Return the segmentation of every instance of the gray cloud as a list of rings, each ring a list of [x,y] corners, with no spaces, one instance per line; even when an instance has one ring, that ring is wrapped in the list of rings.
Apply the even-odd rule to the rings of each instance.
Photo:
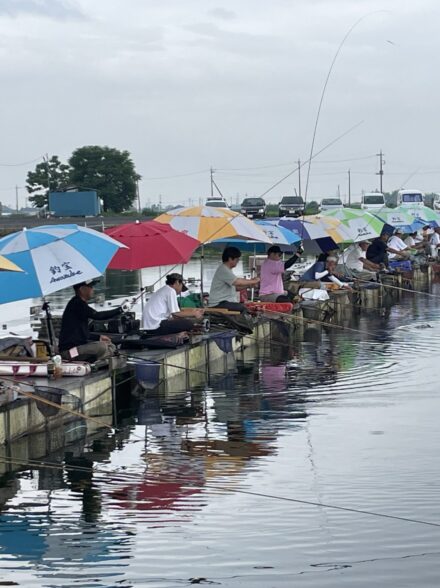
[[[229,10],[219,7],[218,7],[211,10],[209,10],[207,14],[212,17],[224,20],[233,20],[237,18],[237,14],[231,10]]]
[[[0,0],[0,15],[5,15],[15,17],[24,14],[36,16],[42,16],[58,20],[76,19],[80,19],[84,18],[84,14],[74,0]]]
[[[162,195],[165,203],[206,196],[209,189],[209,174],[150,182],[149,177],[174,175],[209,168],[235,168],[263,166],[307,158],[320,94],[332,57],[348,28],[369,9],[394,8],[398,0],[271,0],[240,0],[239,18],[223,18],[217,13],[219,0],[203,0],[204,11],[200,11],[200,0],[168,0],[160,3],[141,0],[78,0],[74,3],[21,0],[0,2],[0,15],[25,14],[10,7],[32,8],[20,19],[0,18],[0,76],[2,80],[0,119],[7,142],[0,146],[0,162],[22,162],[48,152],[68,157],[73,149],[84,144],[108,144],[131,151],[143,180],[140,187],[143,201]],[[440,40],[437,34],[440,8],[435,0],[399,0],[399,10],[392,15],[380,13],[365,19],[350,35],[337,61],[327,89],[317,136],[316,149],[320,149],[362,119],[365,123],[313,162],[309,197],[318,199],[346,189],[348,166],[352,173],[352,194],[377,187],[377,161],[374,155],[381,148],[386,152],[385,189],[396,189],[416,169],[420,170],[412,180],[412,186],[429,191],[440,185],[437,142],[440,131],[437,109],[440,84],[435,75],[435,56],[440,52]],[[238,193],[259,194],[290,170],[286,167],[240,172],[218,172],[217,181],[228,198]],[[13,203],[16,191],[2,193],[5,187],[24,184],[27,169],[0,167],[0,200]],[[64,17],[41,18],[43,11],[56,5],[88,14],[86,20]],[[270,202],[292,191],[298,179],[294,176],[268,196]],[[235,11],[237,0],[222,0],[222,10]],[[63,27],[53,18],[64,18]]]

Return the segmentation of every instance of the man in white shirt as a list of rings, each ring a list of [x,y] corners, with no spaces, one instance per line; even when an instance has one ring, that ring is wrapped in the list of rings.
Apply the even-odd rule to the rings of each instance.
[[[413,231],[415,232],[410,233],[404,241],[405,244],[412,250],[415,255],[419,255],[423,253],[425,249],[425,244],[422,238],[418,236],[417,231]]]
[[[387,244],[388,254],[389,260],[399,261],[404,260],[408,260],[411,256],[411,252],[409,248],[402,239],[403,233],[401,229],[396,229],[393,236],[389,240]]]
[[[188,317],[199,319],[203,317],[204,309],[190,309],[180,310],[177,297],[180,293],[187,290],[181,275],[177,273],[171,273],[166,278],[166,285],[158,289],[150,298],[145,305],[142,318],[143,328],[151,335],[165,335],[193,330],[194,324]]]
[[[431,236],[430,241],[430,249],[431,257],[435,258],[439,257],[438,256],[440,245],[440,228],[436,227],[434,230],[434,232]]]
[[[343,255],[343,266],[345,273],[349,274],[351,277],[369,281],[376,279],[376,275],[380,268],[379,264],[377,264],[366,259],[366,252],[371,242],[364,240],[350,246]]]

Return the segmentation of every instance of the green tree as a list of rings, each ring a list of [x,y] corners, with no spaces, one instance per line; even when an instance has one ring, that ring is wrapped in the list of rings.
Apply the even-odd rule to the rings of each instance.
[[[398,194],[398,190],[395,190],[391,192],[385,192],[384,195],[386,206],[389,208],[395,208],[397,205]]]
[[[319,213],[319,203],[316,201],[311,201],[307,203],[306,202],[305,210],[305,214],[308,215],[315,215]]]
[[[128,151],[122,151],[105,146],[85,146],[75,150],[69,160],[71,168],[70,180],[73,185],[96,189],[99,197],[104,201],[104,211],[122,212],[130,207],[136,198],[136,183],[141,177],[136,173],[134,164]]]
[[[37,164],[34,171],[29,171],[27,175],[26,184],[26,189],[30,195],[29,200],[34,207],[42,207],[48,204],[48,197],[49,189],[52,191],[64,188],[69,185],[70,177],[70,166],[61,162],[56,154],[49,159],[49,157],[42,162]]]

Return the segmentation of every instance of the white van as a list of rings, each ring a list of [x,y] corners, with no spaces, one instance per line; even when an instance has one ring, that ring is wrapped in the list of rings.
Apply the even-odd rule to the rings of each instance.
[[[424,206],[424,195],[422,191],[416,190],[401,190],[398,192],[397,203],[398,206],[407,207],[411,207],[411,208],[420,206]]]
[[[377,192],[373,192],[369,193],[362,194],[361,204],[361,208],[366,210],[375,209],[380,209],[386,206],[384,197],[383,193]]]

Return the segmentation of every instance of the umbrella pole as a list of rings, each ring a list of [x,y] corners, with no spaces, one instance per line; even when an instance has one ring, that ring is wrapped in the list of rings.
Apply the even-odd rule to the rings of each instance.
[[[43,299],[43,304],[42,309],[46,315],[47,332],[48,332],[50,352],[51,356],[55,355],[54,354],[55,344],[55,339],[52,320],[52,316],[50,310],[50,306],[47,301]]]
[[[143,316],[144,306],[144,297],[143,284],[142,273],[142,269],[140,269],[139,272],[139,283],[141,302],[141,308],[142,314]]]
[[[254,252],[252,265],[251,272],[251,278],[254,278],[254,272],[256,272],[256,243],[254,243]],[[255,290],[253,286],[251,289],[251,301],[254,301],[254,296]]]
[[[204,268],[204,246],[202,243],[202,248],[200,262],[201,260],[200,269],[201,287],[200,298],[201,306],[204,307],[204,282],[203,278]]]

